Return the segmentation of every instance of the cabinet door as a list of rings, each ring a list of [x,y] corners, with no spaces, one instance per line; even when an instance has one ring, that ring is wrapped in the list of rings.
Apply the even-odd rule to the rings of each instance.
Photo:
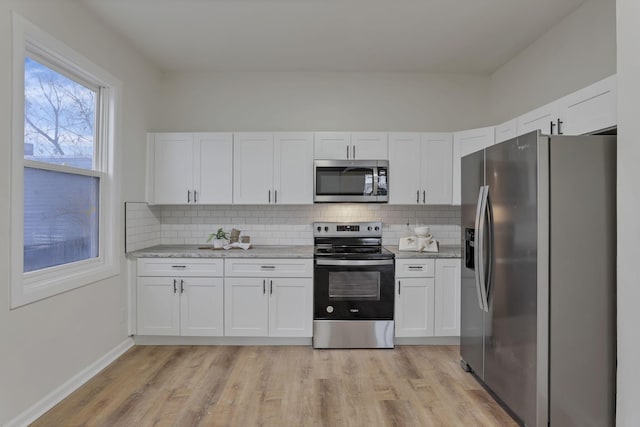
[[[381,132],[356,132],[351,134],[351,154],[350,159],[361,160],[388,160],[388,134]]]
[[[309,278],[274,278],[269,280],[269,336],[280,337],[312,337],[313,304],[313,279]]]
[[[494,144],[495,138],[495,131],[494,127],[488,127],[456,132],[453,135],[453,152],[452,203],[454,205],[460,205],[461,201],[461,158],[469,154],[487,147]]]
[[[193,175],[195,196],[194,194],[194,202],[200,204],[232,204],[233,154],[233,139],[231,133],[195,133],[194,138],[194,158]]]
[[[178,291],[179,284],[177,279],[169,277],[137,277],[137,335],[179,335],[180,331],[179,325],[180,319],[179,313],[180,307],[180,297]]]
[[[495,127],[495,142],[496,144],[516,137],[518,135],[517,128],[517,119],[512,119]]]
[[[184,336],[224,336],[223,322],[224,318],[223,313],[224,302],[223,295],[223,278],[192,278],[186,277],[180,279],[180,334]]]
[[[336,159],[340,160],[347,159],[351,159],[351,135],[347,132],[314,132],[314,159]]]
[[[567,135],[581,135],[616,126],[617,122],[617,91],[616,76],[612,76],[607,78],[569,95],[561,99],[559,108],[561,123],[558,132]]]
[[[423,203],[430,204],[444,204],[449,205],[452,203],[453,159],[453,142],[451,133],[427,133],[422,135],[422,148],[421,153],[422,175],[422,190],[421,199]]]
[[[434,335],[434,278],[400,278],[396,280],[395,317],[395,337],[429,337]]]
[[[268,280],[259,278],[225,278],[224,300],[225,336],[250,336],[255,337],[268,335],[268,305],[269,301],[267,292]]]
[[[192,164],[193,160],[193,139],[191,134],[185,133],[163,133],[154,135],[153,146],[153,204],[187,204],[193,200]]]
[[[233,204],[266,204],[273,203],[274,198],[273,189],[273,135],[269,133],[235,133],[234,137]]]
[[[556,134],[556,127],[558,116],[558,105],[556,101],[531,111],[517,118],[517,132],[519,136],[539,129],[542,133],[547,135]]]
[[[280,204],[313,204],[313,133],[291,133],[278,133],[274,135],[274,194],[273,202]]]
[[[436,259],[436,266],[435,289],[435,311],[434,336],[460,336],[460,303],[461,299],[460,290],[460,259]]]
[[[421,203],[421,172],[422,167],[421,162],[421,135],[418,133],[391,133],[389,136],[389,166],[390,170],[389,191],[389,204],[414,204]]]

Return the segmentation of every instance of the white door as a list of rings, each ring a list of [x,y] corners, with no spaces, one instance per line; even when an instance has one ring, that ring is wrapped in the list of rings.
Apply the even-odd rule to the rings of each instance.
[[[186,133],[163,133],[154,135],[153,182],[153,204],[186,204],[193,201],[192,164],[193,158],[193,141],[192,134]]]
[[[273,135],[269,133],[235,133],[234,142],[233,199],[233,204],[268,204],[274,202],[273,179]]]
[[[278,337],[312,337],[313,306],[313,279],[309,278],[274,278],[268,280],[269,284],[269,336]]]
[[[517,129],[518,135],[522,135],[539,129],[544,134],[548,135],[557,134],[558,106],[557,100],[551,103],[535,109],[517,118]]]
[[[436,266],[435,289],[435,313],[434,336],[460,336],[460,303],[461,299],[460,290],[460,259],[436,259]]]
[[[616,126],[617,122],[617,83],[616,76],[611,76],[565,97],[561,99],[559,108],[561,123],[557,133],[568,135],[581,135]]]
[[[395,327],[395,337],[429,337],[434,335],[434,278],[400,278],[396,280]]]
[[[461,158],[465,156],[494,144],[495,138],[495,130],[493,126],[456,132],[453,135],[453,148],[452,204],[455,205],[460,205],[461,201]]]
[[[313,133],[292,133],[278,133],[274,135],[274,203],[281,204],[313,204]]]
[[[390,176],[389,185],[389,204],[404,204],[404,205],[421,203],[421,171],[422,167],[421,160],[421,135],[418,133],[391,133],[389,136],[389,172]]]
[[[268,335],[268,306],[269,302],[267,292],[268,280],[259,278],[225,278],[224,300],[225,336],[249,336],[256,337]]]
[[[383,132],[355,132],[351,134],[351,155],[350,159],[361,160],[388,160],[388,134]]]
[[[347,132],[314,132],[314,159],[335,159],[342,160],[351,159],[351,135]]]
[[[223,313],[224,304],[223,291],[223,278],[203,278],[185,277],[180,279],[180,334],[184,336],[224,336],[223,322],[224,318]]]
[[[426,133],[422,135],[422,146],[421,155],[422,173],[421,186],[422,192],[420,196],[423,203],[435,205],[450,205],[452,201],[453,159],[453,142],[451,133]]]
[[[180,331],[179,325],[180,319],[179,311],[180,307],[179,279],[168,277],[137,277],[137,335],[179,335]]]
[[[194,179],[195,203],[202,204],[232,204],[233,181],[233,139],[231,133],[195,133],[194,138],[194,152],[193,173]]]

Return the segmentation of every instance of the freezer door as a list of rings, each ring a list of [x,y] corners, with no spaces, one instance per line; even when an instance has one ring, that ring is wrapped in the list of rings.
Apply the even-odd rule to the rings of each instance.
[[[478,297],[478,292],[476,278],[474,244],[478,197],[481,189],[484,184],[484,150],[462,157],[461,170],[462,174],[461,185],[461,212],[462,246],[463,250],[461,272],[461,335],[460,346],[461,358],[468,364],[478,377],[482,379],[484,375],[483,346],[483,319],[484,311]]]
[[[486,233],[487,239],[492,239],[492,245],[490,265],[492,280],[487,286],[489,311],[485,317],[485,339],[484,381],[505,404],[527,425],[536,425],[537,279],[537,199],[538,195],[537,180],[538,134],[532,133],[486,148],[485,178],[493,220],[492,234]]]

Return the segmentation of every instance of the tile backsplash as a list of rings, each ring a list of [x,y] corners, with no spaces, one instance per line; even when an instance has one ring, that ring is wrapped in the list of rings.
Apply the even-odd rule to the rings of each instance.
[[[205,244],[209,234],[221,227],[228,231],[234,228],[251,237],[251,242],[257,245],[306,245],[313,244],[312,222],[317,221],[382,221],[384,225],[383,230],[383,245],[397,245],[399,238],[407,234],[407,223],[412,230],[416,224],[429,225],[433,236],[443,245],[457,245],[460,241],[460,206],[403,206],[376,204],[321,204],[296,206],[292,205],[243,205],[155,206],[147,207],[146,211],[135,203],[135,208],[127,209],[127,251],[158,244]],[[132,240],[129,235],[129,231],[137,231]],[[145,237],[142,229],[149,230],[149,236]],[[129,218],[129,211],[134,217],[134,223]],[[152,243],[145,246],[140,246],[143,242]],[[158,231],[159,222],[159,240],[157,235]]]
[[[144,248],[161,244],[161,208],[158,206],[149,206],[145,203],[131,202],[125,203],[125,252],[129,252]]]

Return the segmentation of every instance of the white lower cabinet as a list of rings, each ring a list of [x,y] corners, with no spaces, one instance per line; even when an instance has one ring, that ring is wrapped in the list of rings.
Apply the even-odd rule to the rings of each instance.
[[[226,271],[233,272],[240,277],[225,277],[225,336],[260,337],[312,337],[313,299],[312,259],[270,259],[266,260],[254,259],[227,259],[225,267]],[[297,275],[309,277],[279,277],[279,275]]]
[[[224,282],[222,276],[223,260],[209,260],[148,258],[137,260],[137,335],[204,336],[224,336],[223,322]],[[205,276],[205,271],[211,274]]]
[[[396,259],[395,310],[395,337],[407,337],[460,336],[460,259],[436,259],[416,258],[414,259]]]
[[[137,322],[139,335],[223,336],[223,278],[185,277],[138,277],[137,282],[138,291],[137,300]]]

